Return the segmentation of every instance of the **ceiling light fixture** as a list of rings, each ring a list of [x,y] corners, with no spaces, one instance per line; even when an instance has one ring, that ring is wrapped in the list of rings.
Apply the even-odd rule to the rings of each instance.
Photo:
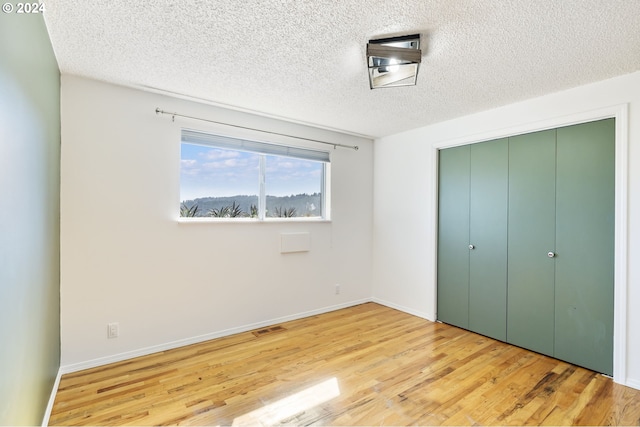
[[[420,49],[420,34],[411,35],[371,40],[367,45],[367,56],[370,85],[371,89],[386,87],[391,87],[415,85],[416,81],[422,53]]]

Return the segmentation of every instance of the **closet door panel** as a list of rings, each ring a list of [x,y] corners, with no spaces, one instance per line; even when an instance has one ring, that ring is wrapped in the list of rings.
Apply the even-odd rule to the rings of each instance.
[[[497,140],[470,145],[470,225],[469,244],[474,246],[469,252],[469,330],[504,341],[506,340],[507,252],[508,139]]]
[[[437,295],[437,318],[443,322],[464,328],[468,328],[469,295],[469,251],[468,247],[469,231],[469,184],[470,150],[469,146],[462,146],[439,151],[439,193],[438,230]]]
[[[614,243],[614,170],[615,140],[614,120],[610,119],[557,129],[557,220],[556,297],[555,320],[556,325],[555,346],[555,357],[611,375],[613,371]]]
[[[554,344],[554,258],[547,257],[548,252],[555,252],[555,129],[509,138],[509,201],[508,224],[508,291],[507,314],[507,342],[544,354],[553,355]]]

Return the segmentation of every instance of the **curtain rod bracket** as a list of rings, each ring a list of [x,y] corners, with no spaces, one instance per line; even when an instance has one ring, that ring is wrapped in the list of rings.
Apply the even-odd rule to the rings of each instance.
[[[228,126],[249,130],[276,135],[288,137],[303,140],[324,144],[333,146],[334,150],[338,147],[353,149],[355,151],[359,151],[359,146],[353,146],[342,144],[323,141],[309,138],[301,137],[270,131],[263,130],[237,125],[230,124],[203,118],[185,115],[174,112],[173,113],[167,112],[156,106],[155,112],[158,114],[166,114],[172,116],[172,121],[175,122],[176,116],[179,117],[196,120]]]

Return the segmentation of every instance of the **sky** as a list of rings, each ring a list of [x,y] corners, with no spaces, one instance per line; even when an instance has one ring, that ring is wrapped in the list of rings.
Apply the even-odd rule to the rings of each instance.
[[[181,176],[180,180],[181,192],[180,197],[181,201],[202,197],[232,196],[239,195],[257,195],[259,190],[259,154],[254,153],[216,148],[193,144],[181,143]],[[287,157],[266,155],[266,174],[265,178],[267,195],[284,196],[304,193],[311,194],[321,191],[322,163]]]

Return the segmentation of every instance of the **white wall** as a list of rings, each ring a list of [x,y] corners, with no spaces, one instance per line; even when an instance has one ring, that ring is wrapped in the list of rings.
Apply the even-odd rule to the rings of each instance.
[[[170,347],[366,301],[371,298],[373,152],[372,141],[364,139],[76,77],[62,75],[61,249],[61,300],[62,366],[67,372]],[[178,224],[180,143],[180,127],[251,135],[225,127],[155,114],[155,108],[256,128],[351,145],[359,145],[360,150],[332,149],[332,222]],[[311,251],[303,253],[280,254],[280,232],[305,231],[311,232]],[[107,340],[108,322],[120,323],[120,337]],[[335,295],[334,284],[341,283],[341,295]]]
[[[405,310],[432,320],[436,319],[436,238],[435,234],[436,214],[436,147],[489,139],[571,122],[577,118],[598,115],[601,110],[621,110],[617,106],[628,103],[628,129],[616,129],[619,134],[628,132],[628,158],[619,160],[628,161],[628,182],[617,182],[618,191],[628,188],[627,211],[617,213],[619,219],[627,215],[627,256],[623,263],[628,265],[628,269],[618,271],[618,278],[623,278],[622,288],[627,294],[618,293],[617,309],[626,314],[617,330],[620,346],[616,347],[616,362],[618,366],[616,381],[640,388],[640,312],[633,307],[640,307],[640,263],[632,261],[640,259],[640,73],[627,75],[472,115],[376,140],[374,162],[375,177],[374,218],[374,300]],[[618,170],[623,169],[622,163],[617,163]]]

